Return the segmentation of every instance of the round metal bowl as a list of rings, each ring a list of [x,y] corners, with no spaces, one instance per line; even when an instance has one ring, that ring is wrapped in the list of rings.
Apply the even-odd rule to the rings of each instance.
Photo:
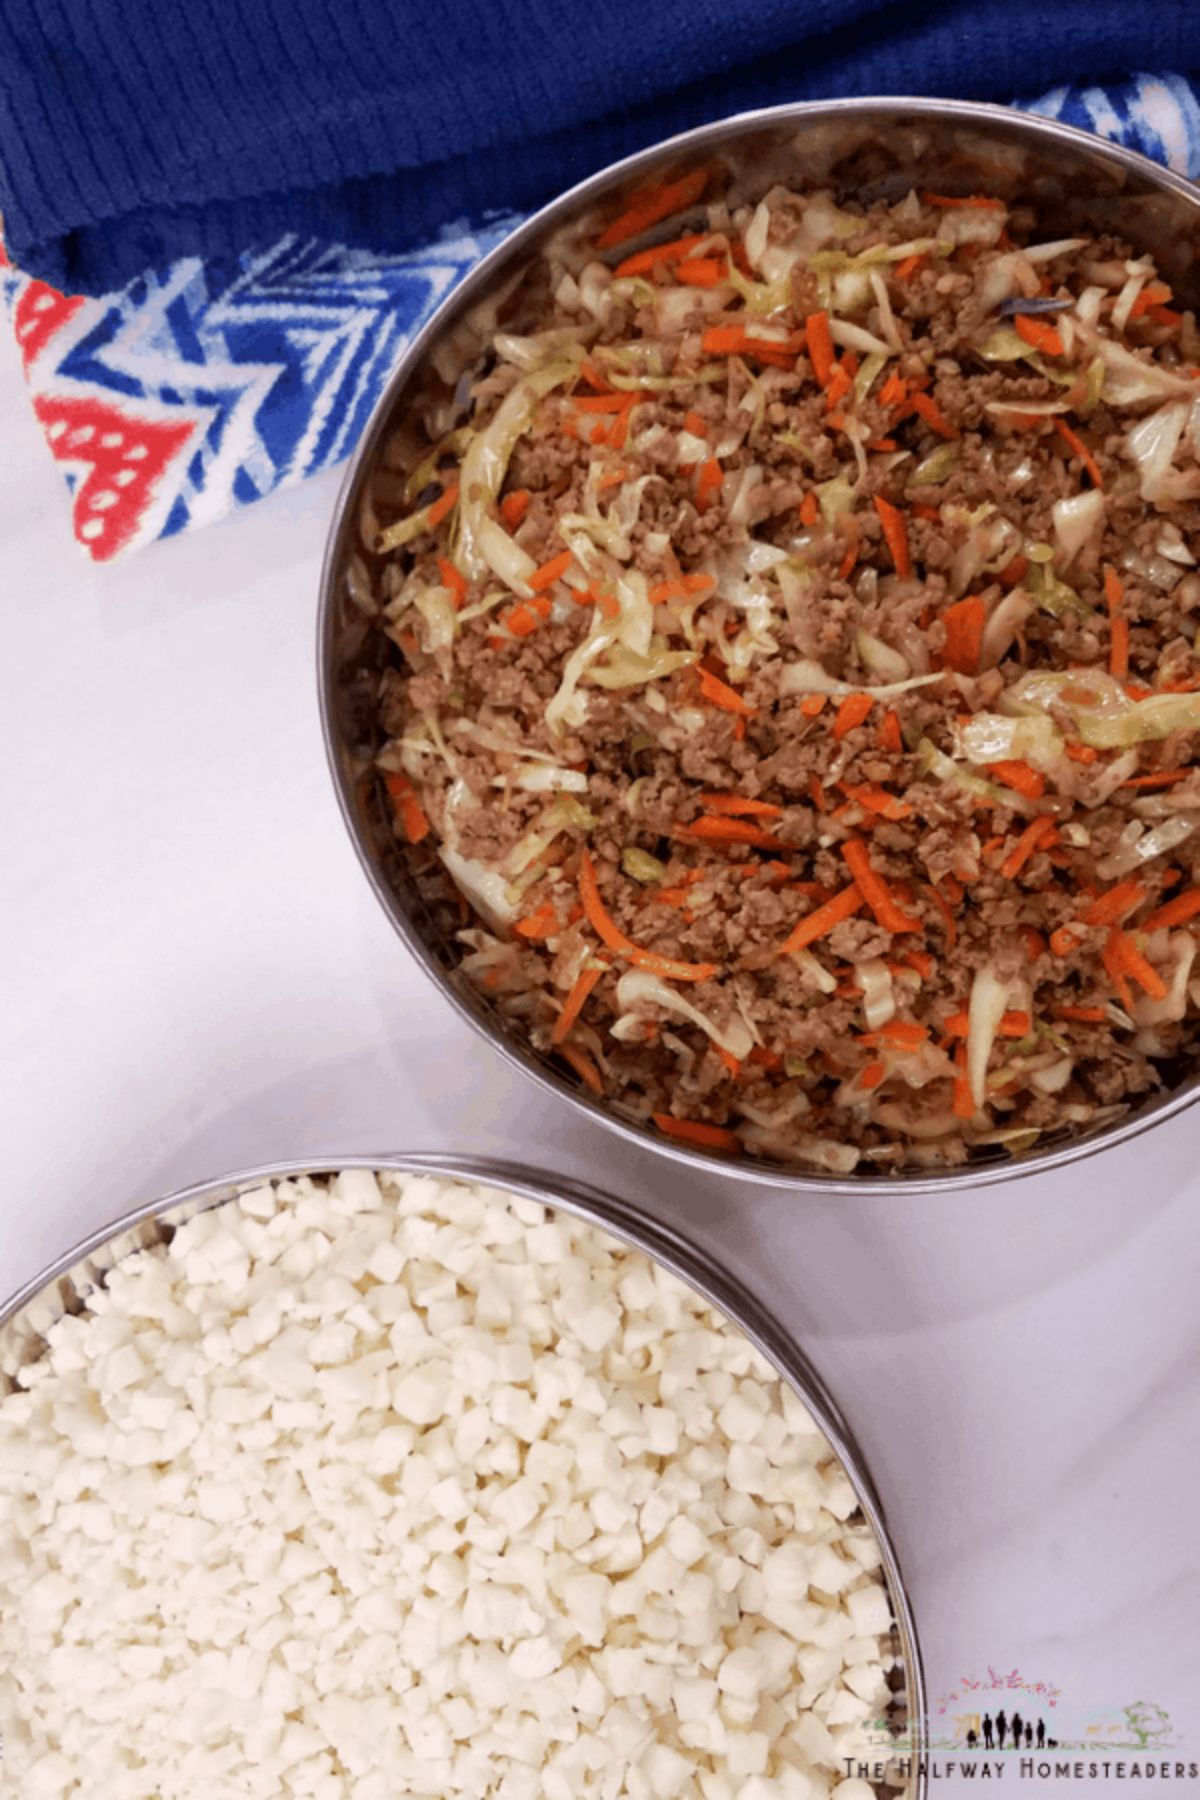
[[[714,169],[730,195],[759,195],[776,177],[868,198],[899,196],[913,185],[960,193],[985,190],[1031,206],[1049,237],[1076,230],[1115,233],[1153,255],[1179,295],[1194,306],[1200,298],[1200,188],[1137,154],[1062,124],[990,105],[898,98],[797,104],[739,116],[683,134],[600,172],[533,215],[479,264],[451,294],[400,359],[352,456],[336,506],[322,571],[318,640],[320,706],[327,754],[346,827],[375,894],[411,953],[465,1019],[522,1072],[624,1136],[680,1163],[723,1168],[746,1178],[794,1188],[851,1194],[882,1186],[898,1194],[980,1186],[1056,1168],[1131,1138],[1189,1106],[1200,1093],[1200,1069],[1180,1069],[1165,1092],[1099,1128],[1049,1135],[1020,1159],[997,1149],[957,1168],[859,1172],[841,1177],[765,1159],[719,1156],[672,1141],[580,1088],[552,1061],[506,1028],[485,996],[457,973],[458,954],[420,892],[370,769],[379,736],[374,704],[380,672],[392,648],[352,595],[348,568],[359,543],[360,509],[384,439],[431,376],[431,355],[474,342],[472,320],[503,304],[549,239],[586,244],[631,190],[649,180]]]
[[[754,1344],[803,1402],[832,1447],[856,1493],[862,1515],[877,1539],[895,1622],[893,1649],[903,1673],[903,1687],[893,1694],[892,1707],[897,1743],[895,1770],[904,1787],[888,1784],[887,1792],[918,1800],[927,1793],[926,1699],[922,1663],[911,1606],[881,1502],[846,1421],[805,1354],[779,1321],[707,1253],[672,1229],[641,1214],[627,1202],[583,1186],[530,1173],[514,1165],[482,1158],[418,1154],[345,1157],[323,1169],[301,1161],[265,1166],[190,1187],[138,1207],[75,1246],[0,1307],[0,1394],[12,1391],[17,1372],[44,1354],[46,1334],[63,1314],[78,1313],[116,1265],[134,1254],[169,1244],[176,1230],[196,1215],[236,1199],[248,1186],[302,1175],[321,1176],[349,1167],[434,1175],[495,1187],[584,1220],[663,1265],[709,1302]],[[888,1762],[888,1750],[881,1746],[878,1759]]]

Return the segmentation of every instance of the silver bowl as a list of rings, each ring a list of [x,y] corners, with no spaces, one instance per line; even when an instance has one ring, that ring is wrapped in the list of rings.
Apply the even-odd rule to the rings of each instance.
[[[432,378],[430,356],[481,343],[488,309],[520,287],[521,276],[552,236],[561,244],[586,243],[629,193],[645,181],[708,166],[733,196],[760,194],[777,176],[868,197],[899,197],[912,184],[965,194],[980,189],[1031,205],[1048,234],[1111,231],[1151,254],[1185,303],[1200,303],[1200,188],[1148,159],[1068,126],[996,106],[915,98],[884,98],[798,104],[745,114],[682,134],[599,172],[532,216],[477,265],[443,303],[397,364],[353,454],[337,501],[322,570],[318,634],[318,682],[326,750],[342,814],[363,869],[390,920],[416,960],[465,1019],[519,1070],[631,1141],[682,1163],[725,1170],[773,1185],[848,1194],[881,1187],[900,1194],[975,1187],[1055,1169],[1133,1137],[1187,1108],[1200,1094],[1200,1070],[1179,1070],[1171,1087],[1118,1119],[1083,1132],[1065,1129],[1018,1158],[996,1148],[959,1168],[859,1173],[843,1178],[764,1159],[721,1156],[678,1143],[578,1088],[552,1061],[515,1036],[483,994],[458,973],[455,946],[422,895],[369,771],[378,731],[373,704],[385,641],[351,593],[348,575],[363,501],[384,441]]]
[[[889,1785],[889,1791],[920,1800],[927,1792],[926,1698],[922,1662],[910,1600],[880,1499],[843,1415],[804,1353],[781,1322],[704,1251],[671,1228],[649,1218],[626,1201],[562,1179],[533,1176],[517,1166],[482,1158],[418,1154],[344,1157],[325,1169],[301,1161],[265,1166],[199,1184],[141,1205],[76,1245],[0,1307],[0,1394],[12,1391],[18,1371],[44,1354],[47,1333],[64,1314],[80,1312],[116,1265],[134,1254],[169,1244],[176,1230],[196,1215],[236,1199],[241,1192],[264,1181],[330,1173],[342,1168],[364,1168],[430,1174],[493,1186],[582,1219],[660,1263],[713,1305],[756,1346],[803,1402],[833,1448],[855,1492],[863,1516],[878,1541],[895,1624],[893,1647],[903,1669],[904,1688],[892,1697],[896,1725],[900,1729],[897,1773],[904,1776],[904,1789]],[[887,1763],[888,1751],[881,1746],[878,1758]]]

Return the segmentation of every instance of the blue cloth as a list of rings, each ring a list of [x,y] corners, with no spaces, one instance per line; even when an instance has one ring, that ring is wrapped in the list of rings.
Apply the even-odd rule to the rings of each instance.
[[[388,253],[428,240],[445,221],[527,208],[617,156],[717,115],[788,99],[881,92],[996,98],[1145,68],[1200,69],[1200,7],[1195,0],[1156,0],[1152,9],[1117,0],[740,0],[459,0],[418,6],[387,0],[13,0],[0,0],[0,210],[12,259],[61,289],[91,294],[119,288],[146,269],[186,255],[232,257],[289,233]]]

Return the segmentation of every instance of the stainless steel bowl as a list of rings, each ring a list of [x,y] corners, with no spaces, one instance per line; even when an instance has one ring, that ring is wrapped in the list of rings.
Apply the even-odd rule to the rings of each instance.
[[[870,197],[900,196],[912,184],[957,192],[985,190],[1032,205],[1049,236],[1082,229],[1114,232],[1153,254],[1178,294],[1194,306],[1200,298],[1200,188],[1145,158],[1065,125],[994,106],[898,97],[799,104],[735,117],[679,136],[597,173],[531,217],[478,265],[442,305],[396,366],[352,457],[336,507],[322,571],[318,643],[319,700],[328,759],[346,826],[376,896],[416,960],[466,1020],[522,1072],[631,1140],[685,1164],[722,1168],[770,1184],[851,1194],[882,1186],[898,1194],[980,1186],[1056,1168],[1131,1138],[1189,1106],[1200,1093],[1200,1071],[1180,1071],[1173,1087],[1107,1126],[1050,1137],[1018,1160],[998,1150],[961,1168],[838,1177],[749,1157],[731,1160],[677,1143],[586,1094],[545,1057],[507,1030],[486,998],[457,972],[457,953],[418,888],[372,780],[364,779],[377,741],[373,700],[386,642],[349,592],[348,573],[364,491],[385,438],[430,377],[430,355],[471,337],[471,316],[520,285],[521,275],[551,237],[586,243],[631,190],[648,180],[714,166],[732,194],[760,194],[776,176]]]
[[[264,1166],[193,1186],[143,1204],[73,1247],[0,1307],[0,1394],[12,1391],[16,1373],[44,1353],[46,1333],[63,1314],[79,1312],[116,1264],[136,1253],[169,1244],[176,1230],[197,1214],[232,1201],[249,1186],[295,1176],[329,1174],[345,1167],[431,1174],[494,1186],[586,1221],[659,1262],[705,1298],[748,1337],[798,1395],[831,1444],[856,1493],[861,1511],[878,1540],[895,1622],[895,1650],[904,1671],[904,1689],[893,1697],[898,1724],[903,1724],[901,1760],[908,1763],[903,1788],[888,1788],[918,1800],[926,1794],[926,1700],[922,1662],[911,1605],[880,1499],[843,1415],[804,1353],[779,1320],[706,1253],[671,1228],[642,1214],[626,1201],[580,1185],[531,1174],[517,1166],[482,1158],[418,1154],[345,1157],[324,1169],[300,1161]]]

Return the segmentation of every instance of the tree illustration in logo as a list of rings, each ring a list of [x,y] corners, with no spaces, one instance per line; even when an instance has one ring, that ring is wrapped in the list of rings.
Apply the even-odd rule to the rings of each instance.
[[[1155,1741],[1165,1738],[1171,1729],[1171,1721],[1167,1712],[1157,1704],[1140,1701],[1124,1708],[1125,1721],[1138,1749],[1145,1749]]]

